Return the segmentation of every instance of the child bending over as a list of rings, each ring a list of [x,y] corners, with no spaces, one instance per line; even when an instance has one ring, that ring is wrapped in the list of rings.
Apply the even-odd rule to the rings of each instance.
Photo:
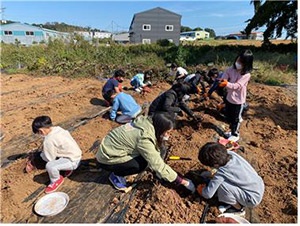
[[[262,179],[251,165],[243,158],[235,152],[226,150],[225,146],[214,142],[209,142],[202,147],[199,152],[198,159],[203,165],[215,168],[217,170],[207,185],[203,184],[198,185],[197,190],[200,195],[207,199],[211,199],[216,192],[217,194],[218,200],[228,205],[224,213],[235,213],[244,212],[244,207],[256,207],[262,200],[265,187]]]

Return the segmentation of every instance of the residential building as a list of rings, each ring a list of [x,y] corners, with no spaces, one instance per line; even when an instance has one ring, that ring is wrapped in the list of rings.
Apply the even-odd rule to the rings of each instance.
[[[90,31],[75,31],[74,33],[84,37],[83,38],[86,40],[92,40],[94,38],[102,39],[107,38],[111,38],[112,34],[113,33],[108,32],[104,32]]]
[[[200,31],[194,31],[184,32],[180,33],[180,40],[183,41],[187,41],[185,40],[190,41],[201,40],[208,39],[210,35],[209,32],[202,30]]]
[[[1,42],[9,44],[14,44],[18,42],[22,45],[28,46],[33,44],[44,43],[42,42],[47,43],[51,37],[51,39],[61,38],[59,39],[69,40],[69,35],[68,33],[60,32],[53,30],[46,29],[41,27],[34,26],[26,24],[18,23],[13,23],[9,24],[5,24],[0,26],[0,34]]]
[[[130,42],[129,37],[129,33],[127,32],[123,32],[125,33],[115,34],[112,36],[112,40],[116,42],[117,43],[122,44],[126,44]]]
[[[249,39],[260,40],[264,40],[263,32],[253,32],[249,35]]]
[[[181,15],[175,13],[159,7],[157,7],[146,11],[134,14],[129,30],[129,37],[130,43],[141,43],[146,44],[155,43],[159,40],[166,39],[178,45],[179,43],[181,24]]]
[[[251,32],[249,36],[248,35],[248,39],[246,35],[246,34],[239,33],[235,33],[227,35],[226,38],[229,39],[238,39],[236,40],[245,39],[260,40],[261,40],[265,39],[263,37],[263,32]]]

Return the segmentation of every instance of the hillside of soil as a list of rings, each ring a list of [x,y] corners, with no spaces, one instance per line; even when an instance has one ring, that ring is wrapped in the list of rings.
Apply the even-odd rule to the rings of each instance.
[[[6,223],[18,222],[32,214],[32,205],[23,201],[48,180],[45,170],[38,170],[30,174],[24,174],[23,170],[26,159],[19,156],[37,148],[42,144],[41,138],[32,134],[31,127],[32,120],[39,115],[49,115],[55,125],[63,125],[66,129],[73,128],[71,133],[83,151],[83,160],[95,158],[95,152],[90,151],[95,141],[101,140],[111,129],[120,125],[100,116],[94,116],[94,112],[99,112],[103,107],[101,91],[105,81],[101,81],[94,78],[88,79],[71,79],[60,77],[49,77],[29,76],[21,74],[9,75],[1,74],[1,131],[5,137],[1,140],[1,222]],[[251,222],[268,223],[296,223],[298,218],[297,195],[298,164],[297,145],[297,86],[268,86],[251,82],[248,86],[248,94],[247,98],[250,108],[242,119],[240,145],[244,147],[244,152],[238,152],[250,162],[264,180],[266,189],[263,200],[259,206],[248,211],[247,216]],[[188,194],[184,188],[174,186],[159,180],[151,172],[147,171],[142,176],[129,203],[124,219],[124,223],[199,223],[206,201],[197,194]],[[228,125],[215,109],[219,101],[217,96],[207,101],[201,102],[199,96],[193,95],[188,104],[195,113],[201,115],[204,119],[200,124],[196,124],[184,116],[179,119],[173,133],[168,142],[169,154],[192,158],[188,161],[181,160],[175,161],[168,160],[168,164],[177,172],[190,178],[197,182],[197,173],[204,168],[197,159],[199,148],[207,142],[217,140],[219,130],[228,130]],[[129,91],[139,104],[150,102],[162,92],[170,87],[169,83],[159,82],[151,89],[151,93],[143,95]],[[206,222],[213,222],[219,214],[215,200],[209,200],[210,208],[206,217]],[[70,176],[63,184],[71,189],[77,187],[82,182],[74,180]],[[78,124],[82,118],[90,118],[84,123]],[[109,200],[109,204],[113,206],[114,200]],[[97,207],[97,202],[89,205]],[[130,81],[126,80],[124,85],[128,85]],[[39,175],[42,179],[36,180]]]

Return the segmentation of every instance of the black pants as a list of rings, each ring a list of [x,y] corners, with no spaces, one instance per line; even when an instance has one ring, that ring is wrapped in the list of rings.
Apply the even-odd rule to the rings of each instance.
[[[237,136],[239,135],[240,119],[243,108],[243,105],[241,104],[233,104],[229,102],[226,99],[226,115],[229,125],[230,123],[231,135]]]
[[[148,164],[146,160],[141,156],[139,156],[127,162],[118,164],[113,164],[109,165],[100,163],[99,166],[104,169],[108,171],[114,172],[117,176],[124,176],[136,174],[141,172],[146,168]]]

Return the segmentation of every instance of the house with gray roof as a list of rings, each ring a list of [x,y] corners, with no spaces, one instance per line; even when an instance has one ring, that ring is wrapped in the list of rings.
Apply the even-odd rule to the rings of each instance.
[[[141,43],[146,44],[155,43],[159,40],[166,39],[178,45],[179,44],[181,24],[181,15],[175,13],[165,9],[158,7],[149,10],[134,14],[129,30],[129,35],[130,43]]]

